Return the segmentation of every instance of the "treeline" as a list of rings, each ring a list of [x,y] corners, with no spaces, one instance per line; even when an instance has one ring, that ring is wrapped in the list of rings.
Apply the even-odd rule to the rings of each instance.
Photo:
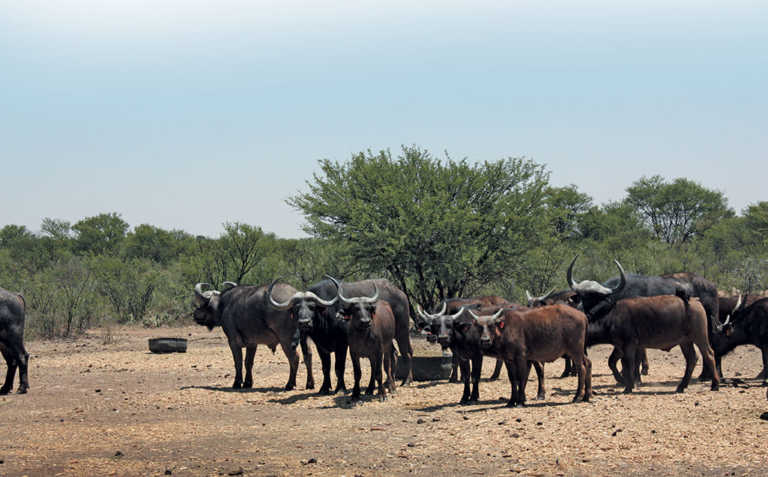
[[[297,287],[306,287],[327,273],[348,280],[384,275],[406,291],[412,300],[429,307],[446,297],[493,293],[521,301],[526,289],[537,295],[565,285],[565,269],[574,255],[581,254],[575,277],[605,280],[616,273],[611,261],[618,258],[628,272],[646,274],[693,271],[713,280],[721,289],[768,290],[768,202],[754,203],[737,215],[722,193],[683,178],[642,177],[631,185],[622,201],[599,205],[575,186],[552,187],[546,167],[530,160],[513,158],[475,164],[446,157],[438,159],[423,149],[406,146],[396,158],[388,151],[358,153],[347,162],[321,161],[321,171],[308,182],[308,191],[290,198],[288,203],[305,214],[308,239],[281,239],[255,225],[226,223],[219,238],[204,237],[144,224],[132,227],[117,213],[105,213],[73,223],[45,217],[38,234],[12,223],[0,229],[0,287],[24,292],[28,307],[28,332],[44,337],[70,336],[102,322],[137,323],[154,326],[186,319],[191,309],[191,289],[195,282],[208,282],[216,286],[227,280],[261,285],[279,277]]]

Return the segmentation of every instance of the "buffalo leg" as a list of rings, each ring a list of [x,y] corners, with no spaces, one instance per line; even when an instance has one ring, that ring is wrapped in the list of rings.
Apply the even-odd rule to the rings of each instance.
[[[16,346],[18,366],[19,378],[20,383],[16,394],[22,394],[26,393],[29,387],[28,376],[28,365],[29,355],[20,341]]]
[[[587,368],[585,358],[584,356],[580,359],[577,358],[573,359],[574,366],[578,360],[579,364],[577,370],[578,374],[577,383],[577,388],[574,397],[572,401],[575,402],[581,397],[583,399],[586,395],[586,380]]]
[[[372,372],[375,377],[378,384],[378,394],[379,400],[383,401],[387,399],[387,393],[386,388],[384,384],[382,373],[383,362],[384,358],[383,353],[379,350],[372,359]]]
[[[702,357],[704,367],[709,368],[712,375],[712,379],[711,390],[715,391],[719,389],[720,377],[719,372],[715,368],[716,366],[714,358],[714,353],[708,341],[706,342],[697,342],[696,344]]]
[[[496,360],[494,371],[489,379],[490,381],[494,381],[498,379],[500,379],[499,378],[503,363],[503,360],[499,359]]]
[[[634,383],[636,362],[636,348],[633,346],[625,346],[622,353],[622,369],[625,388],[623,392],[626,393],[631,393],[634,387]]]
[[[242,351],[241,347],[235,344],[230,343],[230,347],[233,358],[235,371],[235,378],[232,387],[234,389],[240,389],[242,386],[242,366],[243,364]]]
[[[517,383],[516,389],[517,393],[515,399],[516,405],[525,406],[525,399],[526,401],[525,390],[527,372],[530,368],[529,363],[520,356],[517,356],[513,361],[513,367],[515,368],[515,372]]]
[[[3,385],[0,389],[0,395],[4,395],[9,393],[12,389],[15,377],[17,366],[16,360],[12,357],[10,352],[0,345],[0,351],[7,364],[7,372],[5,381]]]
[[[370,357],[371,370],[369,383],[366,389],[365,394],[367,395],[371,395],[374,393],[376,382],[376,375],[374,367],[374,359]]]
[[[354,385],[352,394],[351,399],[353,401],[359,401],[360,397],[360,382],[361,376],[360,357],[357,353],[351,352],[350,354],[353,367],[354,381]]]
[[[645,348],[641,348],[637,351],[640,356],[640,363],[642,367],[641,375],[648,375],[649,373],[649,364],[647,356],[647,352]]]
[[[346,392],[346,388],[344,380],[345,363],[346,359],[347,349],[347,344],[342,344],[337,347],[335,354],[335,369],[337,380],[337,384],[334,393],[340,392]]]
[[[387,386],[390,393],[395,393],[395,376],[397,368],[397,356],[393,345],[385,354],[384,363],[384,372],[387,379],[384,386]]]
[[[312,366],[312,355],[311,348],[308,344],[306,336],[302,336],[300,342],[301,349],[307,373],[306,386],[307,390],[314,389],[314,380]]]
[[[505,365],[507,370],[508,378],[510,382],[510,398],[506,406],[509,407],[515,407],[517,404],[517,397],[518,393],[517,390],[518,384],[515,367],[512,361],[505,360]]]
[[[449,380],[450,383],[454,383],[459,382],[459,374],[458,370],[460,362],[459,358],[454,354],[452,357],[452,368]]]
[[[472,392],[470,397],[470,401],[474,402],[478,401],[479,397],[479,384],[482,368],[483,357],[480,355],[472,358],[472,367],[471,371],[472,387]]]
[[[255,354],[257,349],[257,345],[246,347],[245,364],[245,377],[242,388],[247,389],[252,388],[253,384],[252,368],[253,368]]]
[[[331,374],[330,368],[331,366],[331,362],[330,353],[322,349],[318,348],[318,354],[320,357],[323,375],[323,382],[317,394],[324,395],[330,394],[331,382],[330,374]]]
[[[404,329],[396,328],[396,340],[400,354],[405,361],[406,373],[401,385],[404,386],[411,384],[413,380],[412,362],[413,354],[413,349],[410,342],[410,337],[407,325]]]
[[[532,363],[537,375],[538,383],[538,387],[536,400],[544,400],[546,394],[545,390],[544,373],[544,365],[537,361],[533,361]]]
[[[584,396],[583,401],[588,403],[592,396],[592,364],[590,359],[586,356],[584,356],[585,376],[585,383]]]
[[[467,359],[459,359],[459,366],[461,369],[461,375],[464,386],[463,393],[459,403],[463,404],[467,404],[470,400],[470,361]]]
[[[691,376],[697,360],[693,343],[689,342],[680,344],[681,349],[685,358],[686,363],[685,372],[682,380],[675,391],[678,393],[682,393],[687,387],[690,381]]]
[[[762,379],[762,385],[768,385],[768,346],[762,346],[761,348],[763,368],[762,372],[755,378],[757,379]]]
[[[622,375],[619,371],[617,366],[617,362],[623,357],[622,351],[618,347],[614,347],[610,355],[608,360],[608,364],[617,383],[621,385],[627,385]],[[623,360],[622,363],[623,366]]]
[[[281,342],[281,347],[289,362],[290,369],[289,374],[289,378],[284,388],[286,391],[293,390],[296,385],[296,378],[300,360],[297,351],[297,347],[289,341],[290,342]]]
[[[564,369],[560,377],[561,378],[565,378],[574,375],[576,371],[573,361],[570,358],[566,357],[564,359]]]

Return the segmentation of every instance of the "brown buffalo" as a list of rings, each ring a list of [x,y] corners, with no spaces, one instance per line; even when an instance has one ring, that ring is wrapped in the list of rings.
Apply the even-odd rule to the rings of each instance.
[[[532,362],[550,362],[566,355],[579,364],[578,383],[574,401],[580,398],[588,402],[592,395],[591,378],[591,363],[585,353],[587,318],[582,312],[566,305],[559,304],[530,309],[502,309],[490,316],[484,315],[476,316],[472,325],[481,335],[480,340],[484,353],[504,360],[511,385],[511,395],[507,406],[512,407],[525,404],[525,387]]]
[[[630,298],[620,300],[603,317],[590,321],[587,333],[587,342],[589,346],[602,343],[612,344],[621,354],[624,378],[625,393],[631,393],[635,383],[636,352],[639,347],[668,350],[677,345],[681,347],[686,363],[684,376],[676,391],[681,393],[688,386],[696,361],[695,344],[702,356],[705,365],[713,374],[711,390],[719,389],[719,375],[715,369],[714,354],[708,339],[708,327],[705,309],[697,298],[690,298],[685,289],[678,289],[677,295],[664,295]]]

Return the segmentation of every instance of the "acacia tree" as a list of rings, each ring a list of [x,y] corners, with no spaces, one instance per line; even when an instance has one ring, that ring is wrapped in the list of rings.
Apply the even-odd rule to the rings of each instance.
[[[358,153],[345,163],[320,160],[320,170],[308,183],[309,191],[290,198],[287,203],[304,213],[308,223],[305,230],[314,236],[343,244],[352,262],[368,273],[388,272],[408,295],[429,307],[441,299],[467,294],[492,281],[514,276],[517,269],[516,259],[535,245],[547,222],[544,201],[548,176],[543,167],[529,160],[517,158],[473,164],[466,160],[436,159],[427,151],[416,147],[404,147],[396,159],[387,151]]]
[[[650,177],[642,177],[627,189],[628,195],[626,201],[642,215],[646,224],[658,239],[673,245],[678,245],[686,242],[696,235],[704,233],[719,221],[734,215],[732,210],[728,208],[727,200],[721,192],[708,189],[688,179],[678,178],[668,184],[660,175]]]

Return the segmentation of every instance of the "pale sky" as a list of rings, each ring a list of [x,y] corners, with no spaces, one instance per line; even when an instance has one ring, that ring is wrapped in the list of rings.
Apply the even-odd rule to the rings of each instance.
[[[44,216],[74,221],[103,212],[118,212],[133,226],[143,223],[211,236],[220,235],[223,221],[247,222],[287,238],[301,236],[302,215],[285,205],[285,199],[303,189],[321,157],[345,161],[355,152],[390,148],[395,154],[402,144],[423,146],[436,154],[479,161],[524,156],[549,166],[554,186],[573,183],[600,203],[623,198],[626,187],[643,175],[690,178],[725,193],[734,209],[768,198],[768,4],[760,2],[647,1],[632,7],[611,2],[468,2],[276,1],[0,0],[0,159],[2,174],[0,225],[21,224],[37,231]]]

